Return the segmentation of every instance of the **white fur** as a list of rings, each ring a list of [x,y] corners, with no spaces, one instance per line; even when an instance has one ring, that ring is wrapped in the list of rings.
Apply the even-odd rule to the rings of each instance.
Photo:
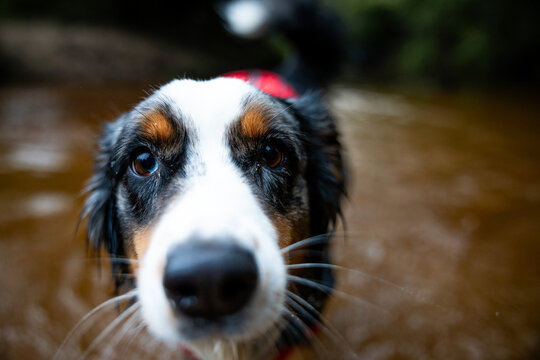
[[[238,35],[245,37],[250,37],[259,36],[262,31],[266,28],[268,21],[268,11],[264,4],[259,1],[253,0],[242,0],[240,1],[234,1],[226,6],[224,9],[223,14],[228,23],[230,31],[231,31]]]
[[[161,339],[171,343],[184,343],[186,334],[178,330],[183,318],[175,316],[170,308],[162,285],[163,273],[167,251],[174,245],[190,240],[195,236],[202,241],[208,240],[235,241],[254,253],[259,272],[259,283],[256,292],[247,307],[241,311],[245,320],[243,339],[261,332],[280,318],[285,295],[286,279],[285,268],[277,240],[277,235],[270,220],[265,214],[242,174],[232,161],[226,138],[226,131],[231,123],[241,117],[242,105],[246,98],[256,90],[241,80],[219,78],[211,81],[199,82],[188,80],[175,81],[163,87],[153,96],[165,99],[186,125],[189,133],[193,133],[193,151],[186,161],[186,176],[179,185],[179,192],[158,221],[151,238],[149,247],[142,261],[138,274],[138,284],[143,316],[151,331]]]

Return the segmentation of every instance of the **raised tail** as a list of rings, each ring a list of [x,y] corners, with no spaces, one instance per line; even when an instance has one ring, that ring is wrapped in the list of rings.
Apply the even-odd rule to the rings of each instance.
[[[291,44],[295,51],[275,70],[295,87],[300,93],[314,89],[324,89],[330,80],[337,75],[339,65],[344,53],[343,29],[342,24],[334,13],[327,8],[322,6],[317,0],[235,0],[222,2],[219,6],[221,15],[225,20],[230,31],[239,36],[249,38],[260,38],[274,33],[283,35]]]

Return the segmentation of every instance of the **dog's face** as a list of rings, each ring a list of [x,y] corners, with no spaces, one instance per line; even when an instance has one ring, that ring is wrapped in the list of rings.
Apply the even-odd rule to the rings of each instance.
[[[129,269],[135,273],[143,317],[150,330],[159,338],[170,343],[187,344],[196,349],[210,346],[217,339],[238,343],[249,343],[269,336],[270,330],[282,325],[284,317],[294,316],[295,311],[287,309],[287,292],[292,291],[320,310],[327,294],[305,287],[289,285],[286,266],[291,263],[327,261],[326,242],[317,242],[316,251],[304,251],[296,255],[280,250],[303,239],[329,232],[340,209],[339,202],[344,191],[344,177],[339,144],[334,125],[321,103],[307,97],[290,101],[278,100],[239,80],[219,78],[209,81],[176,80],[164,86],[108,127],[97,164],[97,172],[92,180],[87,205],[89,239],[98,247],[104,245],[112,257],[128,257],[138,259],[138,265]],[[311,278],[331,284],[331,273],[320,269],[307,272]],[[314,319],[303,319],[308,326]]]

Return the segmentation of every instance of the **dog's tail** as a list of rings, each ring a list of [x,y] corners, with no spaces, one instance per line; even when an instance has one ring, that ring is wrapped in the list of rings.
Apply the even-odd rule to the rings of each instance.
[[[339,65],[344,53],[343,31],[342,24],[333,12],[319,4],[318,0],[234,0],[225,2],[220,5],[220,12],[227,24],[228,29],[236,35],[248,38],[256,38],[265,36],[275,33],[283,35],[292,45],[294,49],[293,55],[286,59],[277,71],[301,93],[313,89],[323,89],[338,72]]]

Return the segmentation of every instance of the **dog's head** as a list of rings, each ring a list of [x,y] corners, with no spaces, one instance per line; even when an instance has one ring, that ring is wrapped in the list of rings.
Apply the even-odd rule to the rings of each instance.
[[[197,350],[221,339],[240,344],[268,340],[269,333],[282,334],[282,342],[299,341],[299,324],[308,328],[316,316],[299,312],[288,305],[289,290],[309,303],[320,312],[332,281],[331,271],[318,268],[296,274],[325,284],[326,291],[288,282],[287,264],[305,262],[327,262],[327,235],[306,250],[286,253],[280,250],[301,240],[330,232],[340,212],[340,202],[345,190],[341,150],[334,123],[318,96],[306,96],[293,100],[277,99],[240,80],[218,78],[210,81],[176,80],[162,87],[126,114],[107,126],[98,158],[96,173],[91,180],[86,208],[89,241],[98,249],[104,246],[113,259],[127,257],[139,259],[138,265],[129,268],[117,263],[114,270],[118,272],[129,270],[135,272],[143,318],[154,335],[169,343],[188,344]]]

